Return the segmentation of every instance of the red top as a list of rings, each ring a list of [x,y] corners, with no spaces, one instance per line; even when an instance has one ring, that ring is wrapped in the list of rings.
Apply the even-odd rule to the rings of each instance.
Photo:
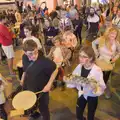
[[[12,34],[11,34],[6,26],[2,24],[0,24],[0,44],[2,44],[4,46],[8,46],[12,44]]]

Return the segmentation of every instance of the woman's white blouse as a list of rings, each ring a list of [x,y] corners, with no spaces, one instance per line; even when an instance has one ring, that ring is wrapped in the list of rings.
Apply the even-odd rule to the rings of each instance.
[[[120,47],[119,43],[115,42],[113,43],[111,47],[112,51],[111,51],[107,48],[105,44],[101,47],[99,47],[99,40],[97,39],[92,42],[92,46],[94,50],[94,51],[97,55],[97,51],[99,53],[99,57],[102,59],[107,60],[105,61],[109,61],[113,58],[115,58],[115,56],[120,54]],[[98,44],[98,50],[96,47]]]
[[[94,97],[99,96],[103,94],[106,87],[106,86],[103,79],[103,74],[101,68],[100,68],[94,64],[90,72],[91,73],[89,73],[87,78],[94,78],[99,84],[100,89],[99,94],[95,94],[91,87],[89,86],[83,86],[83,90],[81,90],[81,86],[79,85],[67,84],[67,87],[72,88],[77,88],[78,90],[78,96],[80,97],[82,94],[86,100],[88,96]],[[82,67],[80,63],[75,69],[72,74],[74,75],[78,74],[76,75],[81,75],[81,69]]]

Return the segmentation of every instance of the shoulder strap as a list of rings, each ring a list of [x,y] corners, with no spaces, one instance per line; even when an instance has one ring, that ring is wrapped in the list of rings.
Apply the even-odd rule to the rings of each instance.
[[[25,72],[27,72],[29,69],[34,63],[35,62],[31,62],[27,68]]]

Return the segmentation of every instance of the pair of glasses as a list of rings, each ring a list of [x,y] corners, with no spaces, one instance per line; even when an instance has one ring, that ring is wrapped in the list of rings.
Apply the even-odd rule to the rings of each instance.
[[[34,51],[28,52],[28,50],[25,54],[28,56],[32,56],[37,54],[38,52],[38,50],[36,50]]]
[[[88,56],[80,55],[78,56],[81,58],[90,58]]]

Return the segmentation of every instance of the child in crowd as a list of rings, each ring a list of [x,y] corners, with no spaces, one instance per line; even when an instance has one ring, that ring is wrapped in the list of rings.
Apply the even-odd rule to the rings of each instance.
[[[69,83],[68,82],[67,87],[72,88],[77,88],[78,92],[78,97],[76,107],[76,115],[77,119],[75,120],[84,120],[83,114],[86,106],[88,103],[88,120],[94,120],[95,113],[98,105],[98,96],[102,95],[103,94],[106,87],[106,86],[103,79],[103,74],[101,70],[102,69],[97,66],[96,67],[95,60],[95,54],[91,46],[85,46],[81,48],[79,54],[79,59],[80,63],[79,64],[75,69],[72,74],[74,75],[81,76],[88,79],[94,78],[96,80],[97,84],[97,86],[93,84],[93,85],[87,85],[73,84]],[[92,80],[91,83],[92,84]]]
[[[54,37],[52,41],[54,45],[51,49],[48,55],[48,57],[54,61],[59,69],[59,70],[58,74],[57,79],[61,80],[62,88],[64,88],[63,75],[64,77],[64,71],[63,67],[66,65],[67,65],[71,64],[69,62],[69,60],[71,56],[71,51],[66,47],[61,45],[61,39],[62,41],[61,36],[57,35],[59,36]],[[54,82],[54,87],[58,86],[57,85],[57,82]]]

